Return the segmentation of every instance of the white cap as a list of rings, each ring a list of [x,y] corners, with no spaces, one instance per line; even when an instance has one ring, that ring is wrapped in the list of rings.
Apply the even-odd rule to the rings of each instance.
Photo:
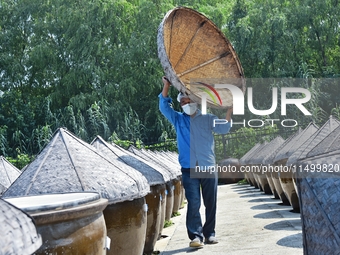
[[[190,97],[185,94],[181,92],[180,92],[177,97],[177,101],[180,102],[182,98],[188,98]]]

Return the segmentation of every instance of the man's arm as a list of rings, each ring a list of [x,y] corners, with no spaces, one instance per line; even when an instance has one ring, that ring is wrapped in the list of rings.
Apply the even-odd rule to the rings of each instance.
[[[213,120],[213,131],[216,133],[220,134],[224,134],[228,133],[231,127],[231,116],[233,111],[233,107],[229,107],[226,114],[226,118],[227,122],[223,121],[219,121]],[[216,116],[215,118],[217,118]]]
[[[177,115],[178,113],[172,108],[170,107],[170,103],[173,101],[168,96],[169,89],[171,85],[168,79],[164,76],[162,77],[163,85],[163,89],[159,96],[160,100],[159,101],[159,108],[162,114],[163,114],[174,126],[176,121]]]
[[[228,108],[226,115],[226,119],[229,123],[231,120],[231,116],[233,111],[233,107],[229,107],[231,108]]]

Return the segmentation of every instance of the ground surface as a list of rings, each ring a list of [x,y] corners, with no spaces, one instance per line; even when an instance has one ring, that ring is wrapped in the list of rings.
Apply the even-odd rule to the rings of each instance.
[[[199,255],[206,254],[212,255],[225,254],[236,255],[259,254],[284,255],[303,255],[302,242],[302,235],[300,214],[291,212],[292,208],[289,206],[281,205],[279,200],[273,198],[273,196],[265,194],[258,189],[248,185],[228,184],[230,185],[220,185],[218,191],[218,201],[216,235],[220,243],[213,245],[206,245],[201,249],[195,249],[189,248],[189,240],[186,233],[185,222],[186,207],[180,210],[181,215],[172,218],[174,225],[164,229],[162,235],[169,236],[156,242],[155,251],[159,251],[161,255],[178,255],[190,253]],[[204,208],[202,205],[201,211],[204,221]]]

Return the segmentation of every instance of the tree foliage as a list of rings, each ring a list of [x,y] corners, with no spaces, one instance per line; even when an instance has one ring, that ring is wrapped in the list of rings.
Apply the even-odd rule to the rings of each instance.
[[[65,127],[89,143],[98,134],[107,140],[114,135],[116,140],[133,140],[148,144],[175,138],[174,129],[158,110],[158,95],[162,88],[161,78],[163,71],[158,59],[156,39],[158,26],[167,11],[177,6],[189,6],[207,15],[223,31],[233,44],[244,68],[246,77],[257,78],[277,78],[288,77],[314,80],[303,85],[312,92],[313,97],[308,106],[313,112],[314,121],[324,121],[331,112],[338,113],[339,85],[335,82],[323,82],[319,78],[338,78],[340,66],[339,1],[329,0],[320,1],[302,0],[295,1],[261,0],[252,1],[242,0],[223,1],[219,0],[192,1],[178,0],[167,1],[161,0],[52,0],[48,1],[30,0],[0,1],[0,154],[15,157],[22,154],[34,155],[42,149],[58,127]],[[259,109],[269,109],[271,101],[271,87],[258,86],[254,101]],[[177,92],[173,90],[169,93],[174,98]],[[174,101],[174,108],[179,109],[178,103]],[[252,117],[248,111],[247,116]]]

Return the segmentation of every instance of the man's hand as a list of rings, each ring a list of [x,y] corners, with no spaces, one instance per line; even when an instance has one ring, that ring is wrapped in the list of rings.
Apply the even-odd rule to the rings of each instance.
[[[232,106],[228,108],[226,115],[226,119],[229,123],[231,121],[231,117],[233,110],[233,106]]]
[[[162,79],[164,86],[171,86],[171,85],[170,81],[165,77],[167,76],[163,76]]]
[[[163,97],[168,97],[168,92],[171,85],[170,81],[164,76],[162,78],[163,85],[164,84],[162,92]]]

